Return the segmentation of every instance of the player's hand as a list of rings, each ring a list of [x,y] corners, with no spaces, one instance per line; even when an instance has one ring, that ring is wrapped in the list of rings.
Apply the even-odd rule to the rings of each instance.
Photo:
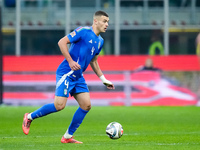
[[[111,81],[110,81],[106,79],[104,79],[103,82],[104,85],[107,86],[108,89],[115,89],[115,88]]]
[[[102,83],[106,86],[107,86],[108,89],[115,89],[114,85],[111,83],[112,84],[108,83]]]
[[[105,86],[107,86],[108,89],[115,89],[115,88],[111,81],[107,80],[104,76],[105,75],[103,75],[99,77]]]
[[[72,61],[68,63],[70,64],[69,65],[71,69],[75,71],[76,70],[82,69],[81,68],[81,67],[77,62],[73,61]]]

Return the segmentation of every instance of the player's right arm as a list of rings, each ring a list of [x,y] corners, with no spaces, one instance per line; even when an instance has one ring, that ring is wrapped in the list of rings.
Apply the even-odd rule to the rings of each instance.
[[[114,85],[111,83],[113,82],[111,82],[105,78],[101,70],[97,61],[98,55],[97,55],[91,60],[90,65],[91,67],[98,77],[100,78],[104,85],[106,85],[108,89],[115,89]]]
[[[68,62],[71,69],[73,70],[77,70],[81,69],[81,67],[77,62],[73,61],[73,60],[70,55],[69,52],[69,50],[67,44],[71,43],[70,42],[69,38],[66,36],[65,36],[59,40],[58,45],[61,51],[61,52]]]

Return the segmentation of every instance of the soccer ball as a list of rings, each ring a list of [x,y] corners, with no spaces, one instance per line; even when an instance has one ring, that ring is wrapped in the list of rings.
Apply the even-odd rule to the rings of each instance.
[[[123,134],[123,128],[121,124],[117,122],[112,122],[109,124],[108,125],[106,129],[106,134],[112,139],[119,139]]]

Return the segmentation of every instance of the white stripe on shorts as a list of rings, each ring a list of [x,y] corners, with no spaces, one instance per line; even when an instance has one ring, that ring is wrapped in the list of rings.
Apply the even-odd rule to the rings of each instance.
[[[57,83],[56,85],[56,89],[63,83],[67,76],[69,76],[75,71],[72,70],[66,74],[65,73]]]

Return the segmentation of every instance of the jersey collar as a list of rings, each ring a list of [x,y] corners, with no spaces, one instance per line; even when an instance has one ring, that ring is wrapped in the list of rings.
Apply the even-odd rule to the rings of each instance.
[[[100,35],[99,33],[99,36],[96,35],[94,31],[92,26],[90,27],[93,32],[96,36],[97,37],[101,36]]]

